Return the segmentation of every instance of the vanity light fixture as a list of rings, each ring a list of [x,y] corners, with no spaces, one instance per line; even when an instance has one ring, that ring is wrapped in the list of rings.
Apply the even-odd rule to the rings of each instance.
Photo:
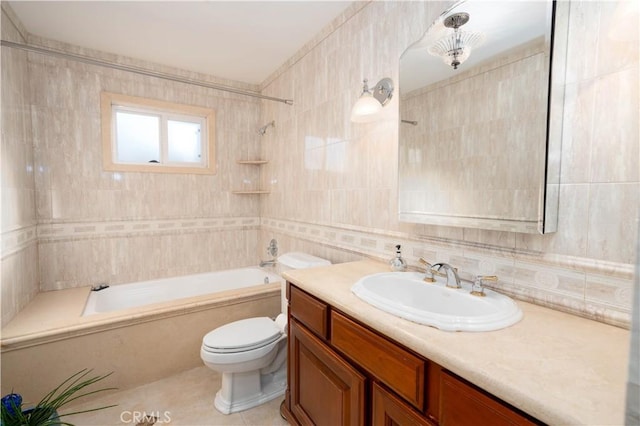
[[[361,123],[372,122],[376,116],[389,101],[392,97],[393,91],[393,81],[389,78],[382,78],[371,91],[368,86],[368,80],[364,79],[363,90],[361,95],[352,108],[351,117],[351,122]]]
[[[428,48],[428,52],[432,55],[441,57],[446,64],[452,66],[454,70],[470,56],[471,50],[481,44],[484,40],[484,34],[479,32],[463,31],[459,29],[468,22],[470,17],[468,13],[462,12],[448,16],[444,21],[444,27],[454,29],[449,34],[439,39],[432,45]]]

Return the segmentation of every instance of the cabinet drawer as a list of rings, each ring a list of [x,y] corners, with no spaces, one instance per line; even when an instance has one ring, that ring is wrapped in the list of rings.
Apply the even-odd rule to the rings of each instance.
[[[324,339],[328,339],[328,306],[324,303],[289,283],[289,293],[290,315],[302,323],[313,332]]]
[[[511,426],[518,425],[526,426],[540,424],[536,421],[510,407],[505,403],[467,383],[446,371],[442,371],[441,375],[440,420],[440,425],[445,426],[449,425],[460,426],[485,424],[495,426]]]
[[[405,350],[393,343],[336,312],[331,312],[331,344],[401,396],[422,412],[424,406],[425,378],[425,361]]]

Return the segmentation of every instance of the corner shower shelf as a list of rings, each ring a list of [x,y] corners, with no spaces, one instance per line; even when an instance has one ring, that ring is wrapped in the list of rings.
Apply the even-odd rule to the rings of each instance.
[[[264,194],[268,194],[271,192],[267,190],[232,190],[233,194],[243,195]],[[266,160],[254,159],[256,160],[237,160],[237,164],[252,165],[260,166],[269,162]]]
[[[237,160],[238,165],[239,164],[254,165],[261,165],[266,164],[270,161],[266,160]]]
[[[243,195],[262,194],[268,194],[271,192],[267,190],[232,190],[231,192],[234,194]]]

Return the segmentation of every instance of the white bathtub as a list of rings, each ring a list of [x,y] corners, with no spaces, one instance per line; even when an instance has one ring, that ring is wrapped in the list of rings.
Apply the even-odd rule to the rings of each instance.
[[[127,284],[114,285],[99,291],[91,291],[82,315],[86,316],[99,313],[109,312],[186,298],[230,290],[257,286],[281,281],[283,279],[278,275],[256,267],[243,268],[153,280]]]
[[[38,321],[27,321],[13,336],[3,333],[0,345],[2,352],[1,374],[3,395],[17,388],[26,399],[38,400],[43,397],[42,391],[59,385],[61,378],[70,376],[80,368],[88,368],[100,373],[115,372],[104,381],[104,387],[128,389],[152,382],[202,365],[200,354],[203,336],[212,330],[230,322],[252,317],[275,317],[282,312],[282,280],[280,276],[255,267],[129,284],[115,285],[98,292],[87,292],[87,288],[77,288],[48,292],[38,305]],[[64,317],[60,318],[61,299],[65,301]],[[270,284],[263,284],[265,276],[270,279]]]

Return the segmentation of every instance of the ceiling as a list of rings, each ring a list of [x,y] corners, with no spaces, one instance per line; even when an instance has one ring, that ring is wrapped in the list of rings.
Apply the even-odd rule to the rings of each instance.
[[[350,5],[351,1],[184,1],[9,1],[10,5],[28,32],[35,35],[84,47],[252,84],[260,84]]]
[[[403,94],[417,89],[455,76],[489,59],[541,37],[549,36],[551,25],[551,2],[547,0],[512,1],[467,0],[456,5],[456,7],[447,11],[430,27],[424,37],[408,48],[402,55],[400,65],[400,76]],[[430,55],[426,50],[439,38],[452,31],[443,26],[444,17],[464,11],[470,15],[469,22],[461,28],[465,31],[477,31],[483,33],[485,37],[484,42],[472,51],[469,59],[460,66],[458,70],[454,70],[443,62],[441,58]]]

